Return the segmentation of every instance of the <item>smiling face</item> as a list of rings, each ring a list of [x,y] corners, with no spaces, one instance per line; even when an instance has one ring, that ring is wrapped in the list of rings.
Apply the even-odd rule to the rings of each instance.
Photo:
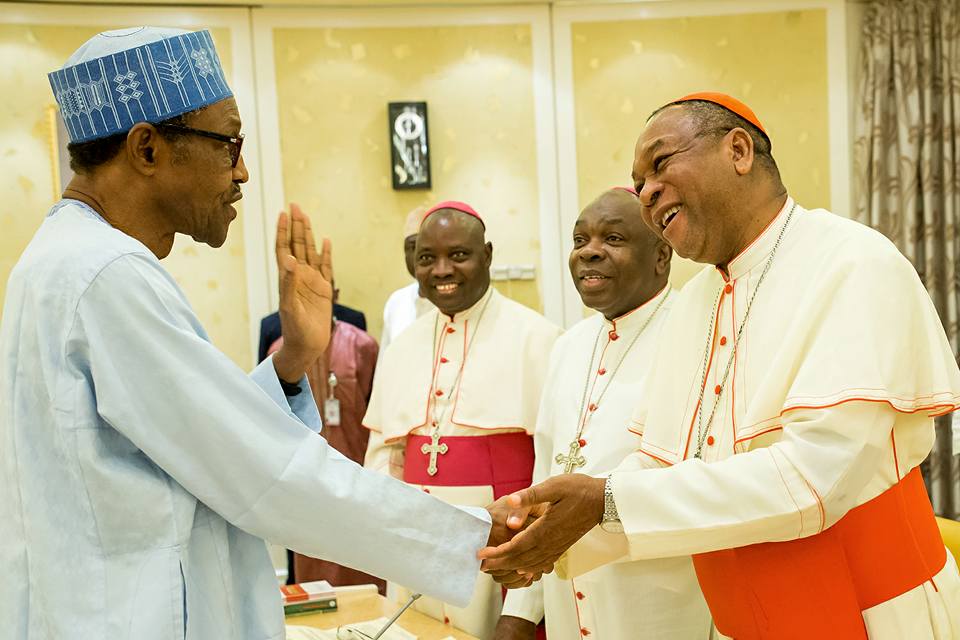
[[[665,108],[649,122],[636,144],[633,171],[634,184],[640,196],[643,221],[671,246],[678,255],[703,263],[724,264],[735,256],[741,245],[745,219],[751,213],[739,205],[738,179],[749,173],[752,160],[752,147],[749,143],[749,137],[743,129],[734,129],[727,132],[703,131],[683,105]]]
[[[416,263],[415,276],[419,284],[421,293],[442,312],[450,316],[470,308],[486,293],[490,283],[489,271],[492,260],[492,244],[485,241],[483,225],[478,219],[457,210],[442,209],[433,213],[423,222],[416,239]]]
[[[607,319],[612,320],[638,307],[651,298],[665,286],[669,274],[671,251],[669,247],[642,223],[638,199],[630,193],[616,189],[605,193],[585,208],[576,222],[573,233],[573,248],[569,257],[569,267],[575,285],[585,305],[602,313]]]
[[[157,177],[160,181],[158,192],[159,205],[174,218],[175,231],[192,236],[195,240],[217,248],[224,244],[230,223],[238,216],[234,205],[242,196],[240,186],[249,178],[242,155],[236,167],[232,167],[229,144],[190,133],[176,136],[172,143],[176,149]],[[235,99],[229,98],[202,109],[187,120],[188,127],[234,137],[240,135],[241,121]]]

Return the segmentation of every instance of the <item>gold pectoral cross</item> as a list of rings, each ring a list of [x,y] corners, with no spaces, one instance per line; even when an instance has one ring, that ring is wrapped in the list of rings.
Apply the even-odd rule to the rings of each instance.
[[[444,455],[448,450],[448,445],[445,443],[439,443],[440,437],[438,433],[434,432],[431,436],[431,444],[424,443],[421,448],[421,452],[430,456],[427,472],[430,476],[434,476],[438,473],[437,458],[437,454]]]
[[[570,445],[569,451],[567,455],[557,454],[555,461],[564,466],[564,473],[571,473],[577,467],[585,466],[586,460],[580,453],[580,444],[578,440],[573,440]]]

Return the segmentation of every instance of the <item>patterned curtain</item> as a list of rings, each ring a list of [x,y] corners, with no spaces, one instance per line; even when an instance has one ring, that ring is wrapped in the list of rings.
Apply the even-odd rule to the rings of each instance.
[[[855,217],[887,235],[914,264],[940,315],[956,357],[960,354],[960,328],[957,323],[960,300],[960,165],[960,4],[957,0],[875,0],[869,3],[864,19],[856,125],[855,159],[857,203]],[[923,469],[934,507],[940,515],[956,518],[960,512],[960,451],[952,451],[951,416],[936,420],[937,444]]]

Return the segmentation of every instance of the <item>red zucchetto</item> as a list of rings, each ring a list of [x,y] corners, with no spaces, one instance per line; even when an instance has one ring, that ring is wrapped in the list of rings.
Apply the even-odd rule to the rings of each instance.
[[[469,205],[463,202],[458,201],[448,200],[439,203],[430,208],[423,216],[421,220],[421,225],[432,214],[440,210],[450,209],[462,212],[472,216],[479,220],[485,229],[485,224],[480,214]]]
[[[717,92],[697,92],[683,97],[669,103],[669,105],[677,104],[690,101],[704,101],[716,104],[728,110],[754,125],[766,136],[768,136],[766,131],[753,111],[747,105],[735,98],[729,95]]]

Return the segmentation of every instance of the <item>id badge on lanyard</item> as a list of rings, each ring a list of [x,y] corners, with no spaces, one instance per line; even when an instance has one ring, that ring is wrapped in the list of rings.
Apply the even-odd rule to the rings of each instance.
[[[324,400],[323,407],[323,420],[324,426],[333,427],[340,426],[340,402],[335,396],[335,389],[338,383],[335,373],[331,371],[327,380],[329,389],[328,397]]]

